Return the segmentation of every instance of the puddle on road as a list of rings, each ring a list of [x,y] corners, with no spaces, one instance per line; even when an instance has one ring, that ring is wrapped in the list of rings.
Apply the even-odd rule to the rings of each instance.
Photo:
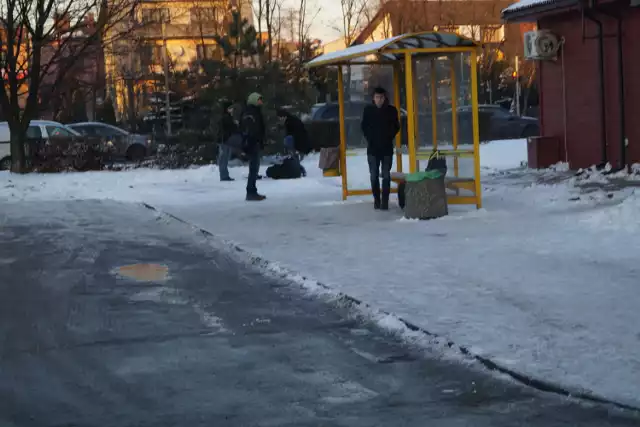
[[[131,265],[122,266],[115,269],[115,273],[120,276],[132,279],[137,281],[152,282],[162,282],[167,280],[169,270],[167,266],[158,264],[133,264]]]

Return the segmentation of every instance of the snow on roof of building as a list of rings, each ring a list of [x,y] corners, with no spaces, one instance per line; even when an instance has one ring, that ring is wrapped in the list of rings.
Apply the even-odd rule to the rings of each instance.
[[[503,9],[502,13],[509,12],[519,11],[525,9],[542,5],[552,4],[556,2],[556,0],[521,0],[513,4],[504,9]]]

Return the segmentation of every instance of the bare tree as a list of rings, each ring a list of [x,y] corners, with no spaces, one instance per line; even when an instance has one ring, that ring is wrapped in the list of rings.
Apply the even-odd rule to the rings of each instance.
[[[308,0],[300,0],[298,12],[297,39],[301,49],[308,44],[310,37],[310,30],[321,9],[315,5],[310,5]],[[300,49],[300,57],[305,57],[304,52]]]
[[[347,47],[351,45],[357,36],[364,22],[366,9],[368,4],[368,0],[341,0],[341,16],[342,18],[341,27],[337,29],[340,31],[345,43]]]
[[[263,38],[263,22],[266,29],[266,46],[264,46],[264,50],[267,54],[267,59],[270,63],[273,59],[274,53],[273,49],[274,39],[274,34],[278,31],[279,23],[281,18],[280,11],[284,0],[256,0],[254,4],[254,10],[258,21],[257,26],[260,44],[264,43]]]
[[[211,36],[221,35],[227,22],[226,18],[229,13],[226,7],[218,1],[214,0],[195,0],[192,5],[190,12],[191,18],[191,23],[195,22],[200,40],[201,51],[198,60],[205,61],[211,59],[207,47],[206,39]]]
[[[114,24],[132,12],[134,5],[131,0],[76,0],[72,1],[58,0],[4,0],[0,5],[0,23],[4,30],[4,36],[0,41],[2,50],[6,52],[1,64],[6,71],[5,90],[0,91],[0,106],[6,116],[10,130],[11,143],[12,172],[25,173],[25,142],[28,125],[38,112],[41,84],[46,79],[50,79],[48,85],[54,93],[59,90],[57,83],[76,65],[89,54],[95,54],[94,46],[104,44]],[[98,17],[89,27],[87,18],[93,14]],[[21,102],[21,95],[27,99]]]

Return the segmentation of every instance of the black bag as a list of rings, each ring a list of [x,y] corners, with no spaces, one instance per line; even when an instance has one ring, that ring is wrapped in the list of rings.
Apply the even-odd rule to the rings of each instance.
[[[434,150],[430,156],[428,162],[426,169],[428,171],[432,170],[436,170],[440,171],[443,176],[445,176],[447,171],[447,166],[446,157],[440,154],[439,150]]]
[[[271,166],[266,170],[266,174],[268,178],[275,179],[295,179],[300,178],[303,174],[303,169],[298,161],[291,157],[286,157],[281,164],[276,164]]]

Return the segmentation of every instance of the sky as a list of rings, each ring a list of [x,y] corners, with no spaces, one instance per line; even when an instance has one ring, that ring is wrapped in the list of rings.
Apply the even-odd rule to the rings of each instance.
[[[340,0],[326,0],[322,3],[326,6],[320,9],[318,16],[315,19],[311,28],[311,33],[312,37],[321,39],[325,43],[340,38],[342,31],[338,29],[342,26],[342,21],[340,5]]]
[[[307,4],[308,16],[313,16],[317,11],[318,14],[313,21],[310,32],[310,37],[321,39],[324,43],[338,39],[342,31],[338,30],[342,25],[341,9],[340,4],[340,0],[308,0]],[[283,0],[283,9],[288,8],[298,9],[299,5],[299,0]]]

